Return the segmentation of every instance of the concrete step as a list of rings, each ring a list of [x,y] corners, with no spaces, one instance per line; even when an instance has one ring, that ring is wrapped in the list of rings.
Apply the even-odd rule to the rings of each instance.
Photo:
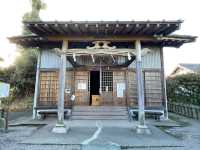
[[[72,116],[72,120],[128,120],[128,116]]]
[[[98,109],[99,110],[92,109],[87,110],[89,109],[85,110],[87,109],[82,110],[79,110],[75,109],[74,111],[74,109],[71,111],[80,112],[124,112],[128,110],[124,109],[126,110],[106,110],[104,109],[100,110]]]
[[[123,108],[128,108],[125,106],[74,106],[74,108],[80,109],[89,108],[87,109],[92,108],[99,109],[103,108],[107,108],[111,109],[120,108],[118,109]]]
[[[72,120],[128,120],[128,114],[127,107],[121,106],[75,106],[72,111]]]
[[[87,115],[96,116],[103,116],[110,115],[111,116],[112,115],[117,116],[121,115],[126,116],[128,114],[126,110],[125,112],[72,112],[72,115],[81,116]]]
[[[120,108],[122,107],[118,108],[120,107],[88,107],[82,106],[84,107],[75,107],[74,106],[73,111],[127,111],[127,108],[126,107]]]

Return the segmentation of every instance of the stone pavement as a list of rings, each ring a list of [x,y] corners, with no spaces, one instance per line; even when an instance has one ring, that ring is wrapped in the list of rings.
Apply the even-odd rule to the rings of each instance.
[[[43,121],[34,121],[29,118],[24,118],[24,115],[21,119],[19,118],[9,123],[18,126],[11,126],[8,133],[0,133],[0,150],[15,150],[13,149],[22,150],[30,149],[33,150],[43,150],[41,149],[50,150],[72,150],[70,149],[77,150],[81,149],[84,150],[111,150],[109,149],[116,150],[124,149],[131,150],[187,150],[199,150],[200,144],[200,122],[195,120],[182,117],[176,115],[172,117],[175,121],[172,120],[159,122],[159,121],[148,120],[147,122],[153,134],[149,135],[139,135],[135,133],[135,128],[138,122],[118,121],[73,121],[66,121],[65,124],[71,127],[67,134],[56,134],[51,132],[52,129],[56,122],[55,118],[49,118]],[[22,123],[20,126],[20,122]],[[45,123],[46,125],[42,125]]]
[[[69,133],[65,134],[56,134],[51,132],[51,131],[53,127],[52,125],[48,125],[41,128],[38,131],[28,138],[19,143],[26,144],[45,144],[52,145],[56,144],[65,145],[81,145],[85,143],[87,144],[98,145],[113,145],[111,144],[119,145],[125,147],[127,146],[132,147],[142,147],[142,146],[146,147],[153,146],[183,146],[183,143],[179,140],[163,132],[159,129],[155,127],[151,126],[150,127],[152,134],[148,135],[140,135],[136,134],[135,127],[126,127],[128,128],[122,127],[124,128],[118,127],[106,127],[102,126],[94,127],[70,127]],[[92,138],[98,130],[99,128],[101,132],[98,132],[98,135],[93,138]],[[87,140],[91,138],[93,139],[91,140]],[[85,141],[89,141],[90,142],[85,142]]]

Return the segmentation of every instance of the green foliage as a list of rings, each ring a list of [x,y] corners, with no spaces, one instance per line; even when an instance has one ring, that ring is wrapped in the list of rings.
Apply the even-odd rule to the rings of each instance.
[[[13,92],[12,93],[14,97],[18,96],[16,97],[30,96],[34,93],[35,77],[36,73],[37,55],[37,51],[34,49],[20,49],[20,54],[22,54],[18,57],[17,58],[15,62],[15,72],[12,76],[11,81],[13,89],[12,88]]]
[[[34,91],[35,78],[36,74],[37,55],[38,51],[34,49],[20,49],[20,56],[17,57],[15,61],[15,64],[11,66],[8,68],[4,68],[0,69],[0,75],[3,81],[7,82],[11,84],[11,97],[15,98],[16,97],[30,96],[33,95]]]
[[[38,50],[36,49],[27,48],[27,49],[19,49],[21,56],[16,59],[15,66],[16,66],[14,75],[12,77],[12,82],[13,86],[12,93],[14,97],[18,97],[29,96],[33,95],[34,91],[35,82],[36,70],[37,58],[37,54]],[[40,11],[46,8],[46,4],[41,1],[43,0],[29,0],[31,1],[32,9],[30,12],[25,13],[23,17],[23,21],[39,21],[41,20],[39,15]],[[31,33],[30,31],[29,31],[25,28],[23,28],[23,35],[27,35]]]
[[[40,0],[31,0],[32,10],[29,12],[25,13],[23,17],[23,21],[39,21],[41,20],[39,15],[41,10],[47,9],[46,8],[46,4],[44,3]],[[27,35],[32,33],[24,27],[23,30],[23,35]]]
[[[27,96],[32,96],[34,92],[35,81],[36,71],[38,49],[32,49],[30,48],[26,49],[19,47],[18,50],[20,54],[15,61],[14,65],[13,65],[8,68],[0,68],[0,76],[5,82],[9,82],[11,85],[11,99],[19,98]],[[46,8],[46,4],[43,3],[42,0],[30,0],[32,7],[31,11],[24,14],[23,19],[23,21],[37,21],[41,20],[39,14],[41,10]],[[24,27],[22,35],[26,35],[30,34],[30,31],[28,31]]]
[[[169,78],[167,81],[167,92],[168,100],[172,102],[176,102],[180,103],[197,105],[200,106],[200,74],[187,74],[185,75],[180,75],[173,78]]]

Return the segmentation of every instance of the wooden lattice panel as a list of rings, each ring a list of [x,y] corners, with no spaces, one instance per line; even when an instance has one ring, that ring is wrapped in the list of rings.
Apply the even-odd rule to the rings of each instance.
[[[103,71],[102,74],[102,91],[113,91],[113,72],[109,71]]]
[[[130,106],[137,106],[137,86],[136,75],[135,71],[128,71],[127,74],[127,84],[128,82],[127,88],[128,86],[127,93],[127,101]]]
[[[148,71],[144,72],[144,79],[145,95],[145,104],[147,107],[151,107],[154,106],[152,107],[156,106],[155,107],[163,105],[162,104],[162,90],[161,77],[161,73],[159,71],[155,72],[146,72]]]
[[[102,88],[101,86],[102,91],[101,96],[101,105],[113,105],[113,72],[111,71],[102,71],[101,80],[102,84],[101,82]]]
[[[58,100],[58,72],[54,71],[49,72],[48,70],[48,72],[44,71],[45,72],[40,72],[40,88],[39,101],[38,103],[39,105],[52,106],[56,105]]]

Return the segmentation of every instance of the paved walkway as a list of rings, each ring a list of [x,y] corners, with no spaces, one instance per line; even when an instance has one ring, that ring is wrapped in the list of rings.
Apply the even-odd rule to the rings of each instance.
[[[57,134],[50,132],[55,124],[56,120],[52,118],[49,118],[43,121],[32,121],[29,117],[25,118],[24,115],[21,119],[19,118],[14,121],[10,122],[14,125],[21,125],[18,123],[23,122],[23,126],[14,126],[10,127],[8,133],[0,133],[0,149],[14,150],[15,149],[24,150],[28,149],[35,150],[43,149],[48,150],[63,150],[72,149],[76,150],[80,149],[87,150],[102,150],[100,149],[111,150],[109,149],[116,150],[124,149],[133,150],[177,150],[199,150],[200,144],[200,122],[175,115],[171,115],[175,121],[161,121],[163,122],[149,120],[147,121],[152,133],[151,135],[140,135],[136,134],[135,129],[137,122],[119,121],[70,121],[64,122],[71,128],[67,134]],[[42,124],[46,123],[49,125],[37,125],[38,123]]]

